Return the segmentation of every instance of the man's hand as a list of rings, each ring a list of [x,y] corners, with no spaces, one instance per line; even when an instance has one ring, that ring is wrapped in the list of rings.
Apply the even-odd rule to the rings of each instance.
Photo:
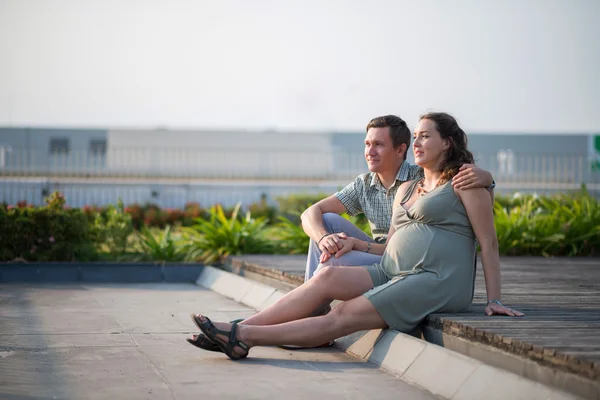
[[[458,173],[453,177],[452,182],[453,187],[457,189],[469,189],[481,187],[485,188],[491,185],[493,181],[491,174],[487,171],[481,169],[472,164],[463,164],[460,168]]]

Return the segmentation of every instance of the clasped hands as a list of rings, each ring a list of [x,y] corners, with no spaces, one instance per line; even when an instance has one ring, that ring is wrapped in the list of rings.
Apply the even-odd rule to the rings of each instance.
[[[323,237],[318,245],[319,248],[322,252],[319,261],[323,263],[330,259],[333,256],[337,258],[352,250],[359,239],[353,237],[349,237],[346,233],[342,232],[338,233],[333,233]]]

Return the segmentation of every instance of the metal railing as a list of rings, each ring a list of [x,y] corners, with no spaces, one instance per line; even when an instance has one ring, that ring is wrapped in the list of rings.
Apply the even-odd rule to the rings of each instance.
[[[32,204],[41,204],[46,195],[55,190],[64,192],[70,206],[113,203],[120,197],[126,203],[153,202],[166,207],[180,207],[187,202],[235,204],[238,200],[247,203],[259,200],[264,193],[271,199],[277,196],[301,192],[332,193],[351,181],[359,174],[367,171],[363,153],[325,149],[320,151],[221,150],[137,148],[133,149],[109,148],[105,154],[90,153],[86,150],[73,150],[67,153],[50,154],[46,151],[22,150],[0,151],[0,202],[13,203],[24,200]],[[497,183],[497,194],[508,194],[515,191],[545,193],[575,190],[586,184],[590,192],[600,198],[600,172],[591,167],[591,160],[582,155],[514,154],[476,154],[476,164],[492,173]]]
[[[218,149],[204,150],[180,148],[176,149],[136,148],[115,148],[109,150],[104,154],[93,154],[86,150],[75,150],[50,154],[46,151],[12,149],[0,155],[0,174],[4,176],[40,176],[69,177],[142,178],[146,177],[210,179],[221,178],[230,179],[234,178],[269,179],[318,179],[345,178],[349,173],[364,168],[364,159],[353,157],[347,158],[345,170],[335,168],[334,155],[329,151],[307,152],[300,152],[292,150],[274,152],[254,150],[250,151],[242,149]],[[351,161],[356,165],[347,165]]]
[[[332,150],[310,151],[296,151],[292,149],[284,151],[230,149],[213,149],[209,151],[200,149],[114,148],[102,154],[81,150],[50,154],[46,151],[14,149],[0,151],[0,175],[6,177],[72,177],[139,178],[250,179],[297,179],[348,180],[367,170],[362,152],[344,152]],[[516,154],[476,154],[477,165],[493,173],[498,181],[509,183],[571,184],[598,183],[599,172],[591,169],[591,161],[584,155]]]

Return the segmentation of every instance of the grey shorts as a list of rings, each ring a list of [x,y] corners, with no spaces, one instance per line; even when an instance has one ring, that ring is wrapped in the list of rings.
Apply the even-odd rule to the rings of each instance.
[[[440,307],[440,299],[435,292],[437,281],[435,274],[428,272],[410,272],[390,279],[383,271],[379,264],[363,266],[370,274],[374,287],[370,290],[363,294],[373,305],[379,314],[389,327],[407,333],[413,332],[428,314]]]

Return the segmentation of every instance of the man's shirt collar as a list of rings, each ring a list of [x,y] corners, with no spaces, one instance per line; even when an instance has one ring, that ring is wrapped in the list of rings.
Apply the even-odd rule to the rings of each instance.
[[[406,159],[401,165],[396,176],[396,181],[404,182],[409,180],[410,164]],[[379,177],[376,172],[370,172],[371,177],[370,186],[373,187],[379,185],[385,190],[386,190],[381,183]]]

